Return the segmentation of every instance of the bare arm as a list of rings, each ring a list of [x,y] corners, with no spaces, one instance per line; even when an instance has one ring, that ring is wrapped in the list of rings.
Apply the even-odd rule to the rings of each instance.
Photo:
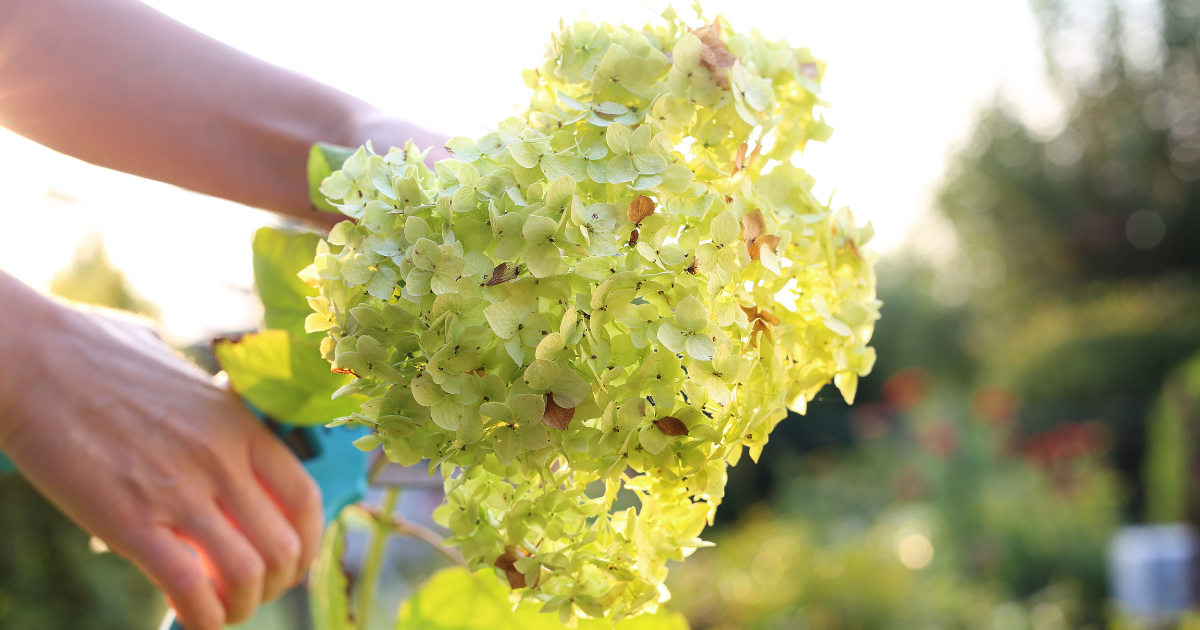
[[[365,102],[316,81],[252,57],[196,31],[135,0],[0,0],[0,126],[61,152],[92,163],[301,218],[319,218],[308,203],[305,173],[307,150],[315,140],[355,146],[370,138],[382,148],[413,138],[421,147],[434,146],[436,158],[443,157],[441,136],[389,116]]]
[[[317,551],[323,522],[318,489],[289,451],[248,414],[234,396],[215,387],[198,369],[179,360],[167,346],[141,326],[71,309],[41,295],[0,271],[0,446],[37,488],[74,520],[137,564],[165,590],[190,630],[211,630],[246,618],[261,600],[272,598],[297,580]],[[309,146],[316,140],[356,146],[370,138],[380,149],[412,139],[444,158],[443,138],[320,83],[246,55],[174,21],[135,0],[0,0],[0,126],[64,153],[108,167],[324,224],[335,216],[314,211],[308,201],[305,162]]]

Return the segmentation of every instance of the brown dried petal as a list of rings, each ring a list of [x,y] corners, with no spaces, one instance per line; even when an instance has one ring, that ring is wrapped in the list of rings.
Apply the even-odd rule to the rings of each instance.
[[[759,260],[761,254],[760,247],[767,247],[773,252],[777,252],[776,249],[780,242],[780,237],[773,235],[765,235],[747,243],[747,249],[752,260]]]
[[[515,278],[519,272],[519,266],[514,263],[508,262],[503,262],[496,266],[486,282],[484,286],[494,286],[511,280]]]
[[[685,424],[677,418],[668,416],[654,421],[654,425],[664,434],[671,437],[684,436],[688,435],[689,431]]]
[[[352,370],[347,368],[331,368],[331,372],[337,374],[349,374],[355,376],[357,379],[362,377],[356,373]]]
[[[575,412],[575,408],[564,408],[555,403],[552,393],[547,393],[545,411],[542,419],[543,423],[550,427],[561,431],[567,428]]]
[[[743,239],[748,245],[763,234],[766,228],[765,220],[760,210],[757,209],[746,214],[742,219],[743,235]]]
[[[655,212],[655,204],[653,200],[646,196],[637,196],[630,204],[627,210],[627,218],[631,223],[638,224]]]
[[[746,152],[748,146],[746,142],[742,142],[735,155],[734,163],[735,167],[735,171],[740,171],[746,166]]]
[[[630,246],[634,246],[638,243],[639,237],[639,232],[637,229],[633,229],[631,232],[628,243]]]
[[[721,17],[717,16],[712,23],[699,29],[689,30],[700,39],[702,44],[700,61],[702,65],[711,71],[716,82],[719,87],[726,90],[730,90],[729,77],[729,69],[733,66],[736,59],[730,52],[726,44],[720,37],[721,30],[720,25]]]
[[[504,571],[512,589],[525,588],[527,584],[524,574],[517,570],[514,563],[521,557],[518,551],[515,547],[510,545],[505,548],[505,553],[499,557],[495,563],[496,567]]]

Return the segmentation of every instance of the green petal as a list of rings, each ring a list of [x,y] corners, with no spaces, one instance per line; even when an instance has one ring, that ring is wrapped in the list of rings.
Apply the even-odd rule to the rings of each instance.
[[[513,412],[515,420],[523,424],[535,424],[540,425],[545,409],[545,400],[544,396],[535,394],[521,394],[510,397],[507,402],[507,405]]]
[[[685,332],[670,322],[664,322],[660,327],[657,334],[658,340],[671,351],[677,353],[684,351],[685,341]],[[616,358],[616,346],[614,343],[614,361]]]
[[[553,361],[565,347],[565,341],[563,335],[557,332],[553,332],[544,337],[535,350],[535,357],[542,360]]]
[[[516,333],[521,320],[521,313],[511,304],[507,302],[497,302],[486,307],[483,312],[493,332],[499,337],[505,339],[511,339]]]
[[[506,404],[498,402],[492,401],[481,404],[479,410],[484,416],[504,422],[513,422],[514,418],[512,410]]]
[[[481,381],[481,391],[484,397],[491,401],[502,401],[507,399],[507,386],[503,379],[494,374],[487,374]]]
[[[531,243],[539,241],[543,241],[553,236],[557,230],[558,225],[556,221],[548,217],[540,216],[531,216],[526,221],[522,230],[522,235],[527,241]]]
[[[526,168],[532,168],[537,165],[542,156],[542,152],[529,142],[524,140],[517,140],[508,144],[507,148],[516,163]]]
[[[714,340],[710,337],[698,334],[694,334],[686,336],[685,345],[685,349],[688,355],[697,360],[710,360],[714,357],[715,347]]]
[[[432,407],[437,404],[446,399],[447,395],[433,380],[429,373],[424,371],[419,374],[411,381],[410,386],[413,396],[417,403],[427,407]]]
[[[542,158],[541,165],[542,170],[547,178],[553,181],[565,176],[569,177],[576,181],[584,181],[588,178],[587,163],[582,157],[570,155],[547,155]]]
[[[483,437],[484,429],[481,417],[479,411],[474,407],[466,407],[463,412],[462,416],[456,436],[458,440],[465,444],[472,444],[479,441]]]
[[[703,329],[708,322],[708,314],[707,310],[701,301],[693,296],[688,296],[679,303],[674,310],[675,323],[682,329],[686,331],[699,331]]]
[[[628,127],[620,123],[613,123],[607,128],[605,136],[606,142],[614,153],[628,155],[631,151],[631,142],[632,134]]]
[[[628,153],[639,154],[645,152],[649,149],[653,134],[650,125],[641,125],[631,134],[628,143]],[[611,139],[608,143],[612,146]]]
[[[431,290],[431,281],[433,276],[430,272],[417,269],[413,269],[405,278],[405,289],[411,294],[417,296],[421,296],[429,294]]]
[[[639,174],[635,166],[631,157],[627,155],[616,155],[608,161],[606,173],[606,178],[609,183],[620,183],[633,182]]]
[[[424,271],[432,271],[436,266],[442,262],[442,253],[438,245],[432,241],[426,238],[419,238],[416,242],[413,248],[413,253],[410,259],[412,264],[417,268]]]
[[[592,389],[588,382],[583,379],[572,369],[564,368],[560,372],[557,380],[551,389],[555,403],[564,408],[574,408],[580,405],[591,393]]]
[[[475,141],[467,137],[460,136],[449,139],[444,146],[451,154],[454,158],[463,162],[473,162],[480,157],[480,151]]]
[[[382,344],[377,340],[370,336],[364,335],[359,338],[356,345],[358,353],[369,362],[379,361],[387,357],[387,353]]]
[[[535,359],[524,372],[524,383],[536,391],[542,392],[549,391],[559,377],[560,368],[556,362],[539,359]]]
[[[457,403],[447,397],[431,408],[431,419],[440,427],[448,431],[457,431],[463,419],[466,410],[465,406]]]
[[[521,451],[520,439],[515,430],[507,427],[502,427],[493,432],[493,448],[496,455],[505,466],[509,465]]]
[[[651,424],[639,430],[639,441],[642,447],[647,451],[653,454],[657,454],[663,451],[667,446],[669,442],[669,437],[663,433],[655,425]]]
[[[551,243],[529,246],[525,252],[525,262],[532,275],[538,278],[552,277],[557,271],[561,257],[560,249]]]
[[[694,175],[691,170],[685,166],[679,165],[670,165],[665,167],[659,175],[662,180],[660,186],[663,190],[673,193],[683,193],[691,186],[694,179]]]
[[[431,234],[431,230],[427,222],[420,217],[414,216],[409,216],[406,220],[404,227],[404,232],[405,240],[411,243],[415,243],[421,239],[427,237]]]
[[[341,273],[343,278],[352,285],[362,285],[369,281],[373,273],[370,268],[371,264],[367,257],[359,255],[355,255],[345,260],[341,267]]]
[[[366,285],[367,292],[374,297],[383,300],[391,298],[395,290],[396,286],[397,275],[395,271],[388,267],[381,267],[372,277]]]
[[[727,245],[733,242],[737,237],[739,233],[739,227],[737,218],[732,210],[726,210],[713,219],[710,228],[710,234],[713,241],[719,244]]]

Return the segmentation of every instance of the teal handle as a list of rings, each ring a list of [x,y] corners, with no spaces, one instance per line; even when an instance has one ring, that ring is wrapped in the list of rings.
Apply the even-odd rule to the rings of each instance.
[[[0,474],[15,473],[16,469],[15,465],[0,451]]]

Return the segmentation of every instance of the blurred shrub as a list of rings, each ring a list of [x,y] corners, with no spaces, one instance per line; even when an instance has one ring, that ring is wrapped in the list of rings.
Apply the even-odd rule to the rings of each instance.
[[[933,385],[928,374],[914,369],[899,373],[883,387],[886,402],[854,411],[854,424],[862,442],[859,449],[839,455],[814,456],[795,462],[781,475],[791,480],[776,496],[774,514],[762,505],[715,534],[716,548],[699,550],[669,586],[695,628],[808,628],[825,630],[930,627],[1056,630],[1104,623],[1106,606],[1105,547],[1119,520],[1120,490],[1114,474],[1100,463],[1109,438],[1101,425],[1064,425],[1046,434],[1020,439],[1013,421],[1019,402],[999,387],[981,389],[967,401],[948,394],[919,395]]]
[[[50,290],[54,294],[74,302],[108,307],[140,314],[153,318],[158,316],[157,306],[140,295],[120,270],[115,267],[108,255],[102,239],[94,234],[84,239],[77,248],[69,266],[56,273],[50,285]]]
[[[165,610],[158,592],[132,565],[110,553],[97,554],[89,549],[89,536],[64,517],[21,478],[14,475],[0,475],[0,629],[23,630],[150,630]]]

